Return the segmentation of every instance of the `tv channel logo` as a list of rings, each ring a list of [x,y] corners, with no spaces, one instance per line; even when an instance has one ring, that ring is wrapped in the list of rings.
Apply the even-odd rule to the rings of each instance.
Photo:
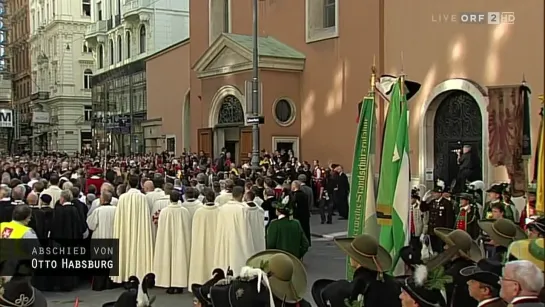
[[[488,12],[488,24],[514,24],[515,20],[515,13],[513,12]]]

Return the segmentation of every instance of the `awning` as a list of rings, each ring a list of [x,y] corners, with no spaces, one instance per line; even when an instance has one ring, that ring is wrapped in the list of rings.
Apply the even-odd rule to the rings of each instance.
[[[29,138],[32,139],[43,136],[45,134],[47,134],[47,132],[44,132],[42,133],[30,136]]]

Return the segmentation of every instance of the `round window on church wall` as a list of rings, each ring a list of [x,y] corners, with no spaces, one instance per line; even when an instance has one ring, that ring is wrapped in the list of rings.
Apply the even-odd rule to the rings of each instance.
[[[274,112],[275,118],[278,124],[282,126],[288,126],[292,124],[295,120],[296,115],[295,106],[290,100],[286,99],[278,99],[274,105]]]

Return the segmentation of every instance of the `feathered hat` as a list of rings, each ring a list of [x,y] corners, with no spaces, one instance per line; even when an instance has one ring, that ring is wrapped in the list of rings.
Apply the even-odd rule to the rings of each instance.
[[[436,192],[441,193],[445,191],[445,186],[446,188],[445,182],[440,179],[437,179],[437,180],[434,187],[433,192]]]
[[[212,271],[212,278],[203,284],[191,284],[191,291],[196,298],[201,304],[204,307],[212,307],[212,302],[209,295],[211,287],[215,285],[219,280],[225,279],[226,275],[222,269],[217,268]]]
[[[452,282],[452,277],[445,274],[445,269],[441,266],[431,270],[429,267],[422,265],[418,265],[415,270],[414,275],[406,279],[401,284],[402,289],[407,294],[422,307],[446,307],[446,300],[445,285]]]

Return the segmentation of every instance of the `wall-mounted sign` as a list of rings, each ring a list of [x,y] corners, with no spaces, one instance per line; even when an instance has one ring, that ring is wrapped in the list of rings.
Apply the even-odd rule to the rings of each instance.
[[[49,124],[50,122],[50,114],[47,112],[33,112],[32,115],[32,123],[35,124]]]
[[[0,109],[0,128],[13,128],[14,126],[14,120],[13,111],[9,109]]]

